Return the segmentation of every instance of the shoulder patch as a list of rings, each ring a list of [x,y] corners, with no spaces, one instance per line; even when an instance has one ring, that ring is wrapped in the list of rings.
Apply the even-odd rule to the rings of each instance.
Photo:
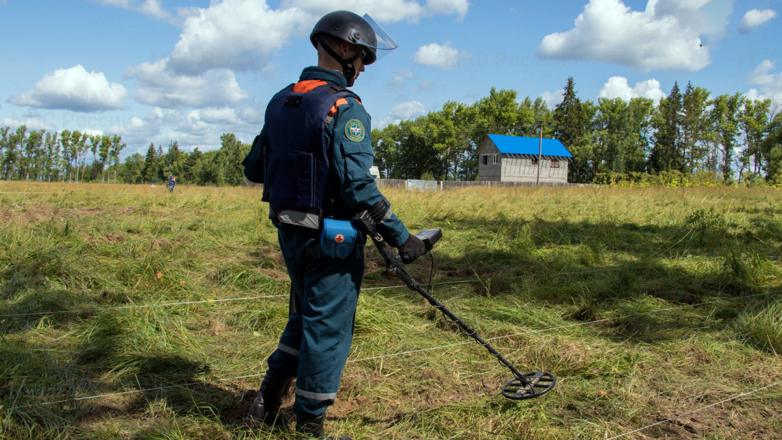
[[[360,142],[364,139],[365,135],[365,130],[363,124],[360,120],[356,119],[352,119],[347,122],[345,129],[345,134],[348,139],[354,142]]]

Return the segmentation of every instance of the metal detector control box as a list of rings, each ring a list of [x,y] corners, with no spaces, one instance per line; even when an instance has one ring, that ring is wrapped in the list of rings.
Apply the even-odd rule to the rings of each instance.
[[[433,247],[442,236],[442,229],[426,229],[414,235],[424,242],[426,251],[428,252],[432,250]]]

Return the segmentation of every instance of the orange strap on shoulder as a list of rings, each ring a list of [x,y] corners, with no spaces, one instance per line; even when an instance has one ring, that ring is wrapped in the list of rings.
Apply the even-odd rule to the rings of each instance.
[[[299,82],[295,84],[292,90],[295,93],[307,93],[313,90],[318,87],[323,86],[329,84],[325,81],[321,80],[305,80]],[[337,111],[340,106],[349,104],[346,98],[339,98],[331,108],[328,113],[327,123],[330,123],[330,119],[334,117]],[[363,105],[359,99],[355,100],[360,104]]]
[[[307,93],[320,86],[327,85],[327,82],[320,80],[304,80],[306,81],[301,81],[294,85],[292,91],[295,93]]]

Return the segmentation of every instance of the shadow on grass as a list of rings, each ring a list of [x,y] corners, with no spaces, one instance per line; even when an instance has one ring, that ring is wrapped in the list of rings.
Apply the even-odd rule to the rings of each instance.
[[[28,332],[12,339],[2,338],[0,349],[0,412],[5,420],[0,428],[0,437],[15,438],[79,437],[90,431],[91,422],[116,416],[144,415],[152,426],[157,418],[148,416],[163,412],[216,420],[227,426],[241,423],[240,412],[246,413],[243,391],[228,383],[223,386],[213,384],[202,378],[210,372],[209,365],[194,359],[185,347],[173,341],[181,334],[168,339],[175,326],[165,329],[167,322],[156,316],[138,316],[130,312],[108,312],[90,316],[88,323],[72,333],[82,333],[82,345],[72,350],[59,348],[47,349],[42,341],[28,341]],[[39,324],[49,317],[38,317],[39,321],[16,322],[13,328],[23,328]],[[71,323],[78,328],[81,317]],[[95,399],[89,397],[115,394]]]
[[[703,325],[643,313],[656,309],[676,307],[708,308],[710,315],[724,325],[731,325],[742,309],[758,299],[712,303],[717,299],[729,300],[781,288],[782,272],[778,265],[782,239],[782,229],[777,229],[754,226],[741,230],[720,221],[715,215],[701,213],[682,227],[646,225],[534,220],[527,222],[501,221],[490,223],[473,220],[453,220],[445,230],[444,251],[437,254],[433,283],[446,283],[451,280],[474,279],[471,288],[473,295],[490,297],[513,295],[538,306],[555,305],[573,311],[561,316],[567,322],[587,322],[611,316],[639,315],[602,324],[613,327],[613,337],[649,343],[675,338],[676,330],[704,329]],[[370,244],[367,248],[367,286],[391,284],[377,251]],[[430,262],[423,258],[407,268],[425,289],[429,278]],[[420,304],[420,299],[414,293],[402,298],[412,305]],[[459,242],[448,243],[448,230],[458,232]],[[434,291],[434,296],[447,304],[449,293]],[[457,295],[464,296],[464,288]]]
[[[574,312],[564,317],[567,322],[580,322],[645,311],[631,302],[651,297],[671,306],[686,306],[708,301],[717,296],[732,298],[762,291],[764,281],[774,269],[770,260],[779,259],[782,232],[759,219],[751,228],[740,231],[728,225],[696,223],[684,227],[536,220],[524,222],[453,221],[445,231],[447,244],[449,230],[459,232],[460,241],[445,248],[448,252],[437,253],[434,282],[480,278],[471,288],[475,296],[519,295],[539,305],[565,305]],[[210,367],[196,358],[186,343],[187,334],[169,335],[170,323],[167,313],[127,312],[31,315],[4,319],[1,334],[19,336],[10,342],[3,338],[0,348],[0,393],[4,412],[11,415],[5,433],[23,438],[40,428],[46,437],[77,436],[89,431],[90,422],[116,415],[151,414],[161,410],[220,421],[226,427],[240,427],[252,397],[234,385],[218,386],[201,379],[210,372]],[[81,299],[65,290],[49,288],[45,276],[57,277],[63,270],[55,254],[45,254],[39,262],[3,273],[2,299],[15,301],[0,314],[49,313],[85,307]],[[607,338],[653,343],[668,340],[675,331],[703,328],[688,322],[667,320],[651,314],[615,322]],[[49,351],[39,342],[24,341],[26,330],[48,325],[61,333],[78,332],[83,343],[72,352]],[[241,265],[217,270],[213,282],[254,287],[270,282]],[[399,280],[388,277],[374,247],[367,246],[367,286],[401,284]],[[128,398],[100,399],[42,406],[42,399],[59,400],[144,389]],[[689,255],[721,260],[721,264],[700,268],[684,264],[675,267],[665,262]],[[249,256],[259,258],[258,268],[284,269],[274,254],[255,252]],[[411,273],[426,286],[430,262],[423,259],[411,266]],[[712,313],[729,323],[738,316],[738,307],[720,306]],[[140,438],[164,432],[164,428],[144,427]],[[398,300],[419,304],[421,299],[413,294]],[[153,425],[155,417],[144,417]],[[389,419],[374,423],[394,423]]]

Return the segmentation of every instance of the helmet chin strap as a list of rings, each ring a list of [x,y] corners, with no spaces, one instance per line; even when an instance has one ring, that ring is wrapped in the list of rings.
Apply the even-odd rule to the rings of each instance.
[[[359,56],[359,54],[349,59],[345,59],[340,56],[330,47],[326,43],[323,39],[319,38],[318,37],[318,41],[321,47],[333,58],[341,64],[343,74],[347,81],[347,86],[349,87],[353,86],[355,78],[355,73],[356,71],[354,65],[352,64]]]

